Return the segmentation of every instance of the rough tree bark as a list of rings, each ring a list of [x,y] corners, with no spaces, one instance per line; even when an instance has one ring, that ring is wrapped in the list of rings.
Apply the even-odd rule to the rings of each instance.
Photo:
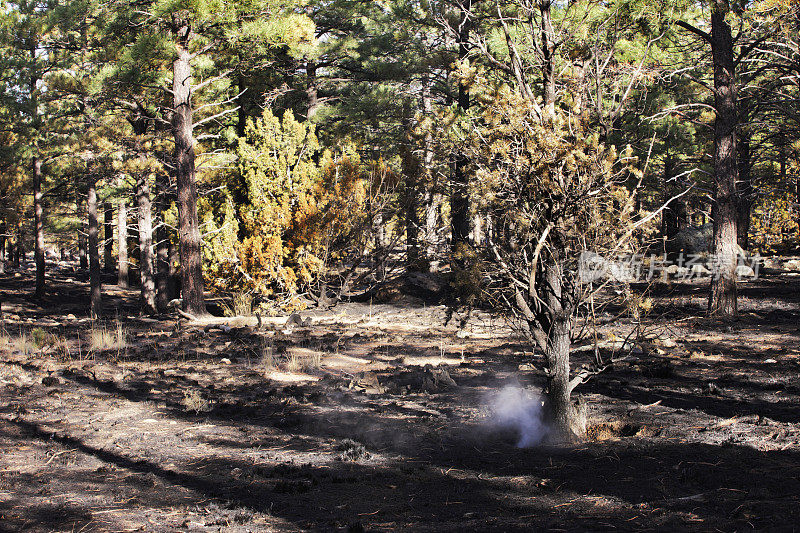
[[[181,288],[180,277],[178,269],[180,259],[179,255],[179,247],[176,246],[170,235],[170,237],[167,242],[168,256],[168,292],[176,298],[181,297]]]
[[[549,325],[548,331],[544,332],[547,338],[544,352],[548,365],[548,371],[546,395],[546,416],[556,439],[570,441],[582,436],[584,429],[576,418],[576,412],[571,402],[570,365],[571,328],[572,311],[564,298],[562,283],[564,267],[557,252],[544,268],[544,280],[547,287],[546,296],[547,316],[545,323]]]
[[[424,134],[421,159],[423,175],[422,180],[424,184],[424,196],[423,200],[424,212],[424,234],[423,238],[424,246],[425,263],[429,270],[431,261],[437,256],[436,244],[438,239],[439,209],[441,202],[441,196],[438,191],[438,187],[434,173],[434,144],[433,133],[429,127]],[[420,110],[423,117],[431,117],[433,112],[433,101],[432,92],[433,76],[429,71],[423,75],[420,99]],[[427,38],[423,42],[427,44]]]
[[[739,158],[738,162],[739,172],[739,180],[737,186],[737,240],[738,244],[743,250],[747,251],[749,247],[749,232],[751,224],[751,217],[754,194],[752,179],[752,165],[751,140],[749,134],[743,130],[738,141],[738,150]]]
[[[127,289],[129,285],[128,272],[128,240],[127,221],[128,213],[125,199],[124,198],[119,201],[118,208],[117,233],[118,253],[118,287]]]
[[[402,202],[406,233],[406,264],[410,270],[418,270],[420,255],[419,230],[420,226],[419,213],[420,179],[421,167],[419,159],[414,152],[411,134],[412,113],[410,104],[407,100],[403,106],[403,129],[405,133],[401,151],[401,162],[404,179]]]
[[[111,202],[103,202],[104,222],[103,226],[104,230],[104,259],[103,263],[105,273],[113,273],[116,268],[113,255],[114,232],[113,225],[113,208]]]
[[[45,293],[45,267],[44,244],[43,216],[42,193],[42,180],[41,161],[37,155],[33,160],[33,181],[34,203],[35,246],[35,261],[36,271],[35,298],[40,299],[44,297]]]
[[[542,75],[543,105],[544,116],[548,120],[552,120],[555,116],[556,85],[555,76],[555,53],[556,49],[555,38],[555,34],[552,22],[551,7],[551,0],[540,0],[539,5],[541,24]]]
[[[467,246],[470,233],[470,211],[469,186],[467,172],[468,160],[466,155],[462,152],[457,152],[454,157],[453,179],[450,198],[451,224],[452,237],[451,242],[451,251],[457,257],[463,252],[462,247]],[[459,26],[457,34],[458,53],[460,61],[466,59],[469,51],[470,25],[470,12],[473,0],[465,0],[461,5]],[[457,97],[457,107],[462,112],[466,112],[470,105],[469,88],[463,83],[459,83]]]
[[[0,225],[0,273],[5,273],[6,254],[7,232],[7,225],[5,219]]]
[[[101,273],[99,251],[99,234],[98,203],[95,178],[90,176],[88,191],[87,205],[88,211],[88,246],[90,281],[90,313],[93,318],[98,318],[102,313],[101,278]]]
[[[372,255],[376,267],[375,271],[376,281],[383,282],[386,277],[386,263],[384,255],[384,251],[388,243],[386,225],[384,222],[384,217],[382,212],[378,211],[375,215],[372,222],[372,229],[374,237],[374,251]]]
[[[418,270],[420,261],[419,232],[420,225],[418,204],[419,194],[419,181],[417,171],[412,168],[406,176],[407,181],[404,193],[404,212],[406,227],[406,263],[409,268],[413,270]]]
[[[80,192],[76,190],[76,205],[77,215],[80,221],[80,227],[78,231],[78,255],[80,268],[85,270],[88,268],[87,247],[87,216],[84,210]]]
[[[137,235],[139,259],[140,295],[142,313],[148,315],[157,313],[154,270],[152,205],[148,173],[140,172],[137,179],[136,188],[137,218]],[[149,120],[143,109],[138,108],[136,114],[128,119],[132,126],[137,139],[135,147],[139,157],[143,159],[145,155],[141,142],[147,131]]]
[[[789,185],[788,176],[788,161],[787,140],[784,132],[779,132],[777,140],[779,151],[779,166],[780,182]],[[800,176],[799,174],[794,183],[797,204],[800,205]],[[798,226],[798,233],[797,238],[800,239],[800,209],[796,210],[795,219]]]
[[[153,233],[152,228],[151,203],[150,191],[146,173],[140,173],[137,181],[136,194],[138,209],[138,220],[139,232],[141,300],[142,313],[151,315],[156,313],[156,295],[153,271],[154,258],[152,237]]]
[[[6,270],[5,268],[8,256],[6,252],[6,246],[9,241],[6,236],[7,228],[6,222],[3,222],[0,228],[0,273],[4,274]]]
[[[306,88],[307,100],[307,120],[311,121],[316,114],[319,106],[319,100],[317,78],[317,66],[315,62],[311,60],[306,62],[307,84]]]
[[[588,78],[589,60],[584,57],[580,57],[575,61],[573,65],[575,76],[575,87],[573,111],[577,116],[581,117],[581,122],[584,124],[588,116],[588,106],[589,102],[588,87]]]
[[[737,290],[735,273],[737,256],[736,188],[738,176],[737,155],[737,92],[735,76],[735,64],[731,28],[724,18],[729,10],[729,2],[725,0],[714,0],[712,12],[712,24],[711,43],[714,72],[714,86],[716,117],[714,126],[715,138],[714,169],[715,182],[713,248],[718,270],[712,278],[708,308],[709,315],[721,317],[735,317],[737,313]]]
[[[169,191],[169,175],[160,172],[156,177],[158,217],[160,221],[156,228],[155,234],[156,242],[156,282],[157,286],[156,299],[157,309],[162,312],[166,311],[169,302],[174,298],[170,268],[170,238],[169,229],[164,222],[169,203],[168,199]]]
[[[179,249],[181,268],[181,292],[183,309],[188,313],[197,316],[207,314],[204,299],[204,284],[202,275],[201,242],[197,209],[197,194],[195,176],[195,156],[192,117],[192,75],[191,54],[188,48],[191,32],[188,15],[182,11],[173,15],[173,30],[176,56],[173,63],[173,131],[175,143],[175,158],[177,185],[179,220]]]
[[[669,191],[674,190],[671,183],[675,175],[675,163],[669,153],[667,153],[664,161],[663,186],[663,202],[667,203],[662,215],[662,236],[667,239],[673,238],[686,224],[686,207],[682,198],[675,198],[668,202],[673,194]]]
[[[35,290],[34,297],[39,300],[45,296],[45,269],[42,191],[42,163],[39,153],[39,144],[38,140],[40,126],[38,92],[38,82],[41,78],[37,63],[38,38],[31,38],[30,47],[31,64],[29,84],[31,125],[34,132],[34,139],[33,146],[34,154],[31,164],[33,186],[34,216],[35,248],[34,252],[36,272]]]
[[[22,260],[23,262],[25,255],[24,248],[24,230],[21,220],[17,224],[17,229],[15,237],[15,244],[13,252],[14,257],[13,264],[14,268],[19,268]]]

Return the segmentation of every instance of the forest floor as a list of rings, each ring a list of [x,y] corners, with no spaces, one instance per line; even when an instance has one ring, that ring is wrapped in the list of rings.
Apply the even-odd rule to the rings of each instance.
[[[602,346],[625,358],[578,389],[588,404],[590,439],[579,445],[518,447],[519,432],[502,423],[503,401],[520,403],[509,418],[536,425],[518,388],[539,391],[544,380],[541,359],[500,320],[478,311],[461,331],[442,305],[430,305],[406,296],[391,304],[340,304],[329,311],[309,310],[310,326],[283,327],[286,318],[265,320],[267,327],[257,330],[255,318],[215,319],[233,329],[136,316],[137,292],[105,285],[110,320],[94,327],[87,317],[88,286],[85,279],[64,270],[49,272],[47,301],[33,304],[31,272],[9,273],[0,279],[4,334],[0,349],[0,531],[391,531],[654,530],[673,531],[794,530],[800,517],[800,276],[780,271],[740,285],[740,320],[728,323],[703,318],[707,280],[654,287],[655,303],[640,341],[622,353],[634,324],[628,319],[607,317],[600,331]],[[593,350],[577,347],[575,365],[594,357]]]

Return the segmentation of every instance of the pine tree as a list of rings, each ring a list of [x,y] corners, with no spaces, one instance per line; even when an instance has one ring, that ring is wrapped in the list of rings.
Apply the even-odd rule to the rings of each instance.
[[[271,46],[303,47],[313,44],[313,24],[305,17],[291,12],[295,4],[267,1],[244,4],[216,0],[188,2],[156,1],[142,5],[119,1],[119,23],[124,25],[124,19],[134,17],[160,31],[155,37],[151,33],[136,35],[129,61],[132,73],[139,64],[159,64],[162,70],[167,61],[171,62],[171,88],[161,86],[171,98],[171,105],[165,111],[171,123],[174,145],[171,165],[174,169],[177,185],[182,297],[184,312],[196,315],[205,314],[202,268],[201,239],[197,207],[196,129],[203,124],[215,123],[236,110],[220,102],[208,101],[206,109],[218,108],[212,114],[196,122],[195,110],[198,94],[203,88],[218,89],[229,85],[228,72],[214,71],[213,62],[201,71],[207,76],[201,83],[194,83],[196,66],[201,57],[211,59],[210,52],[228,47],[245,46],[252,40]],[[165,82],[163,76],[156,84]]]

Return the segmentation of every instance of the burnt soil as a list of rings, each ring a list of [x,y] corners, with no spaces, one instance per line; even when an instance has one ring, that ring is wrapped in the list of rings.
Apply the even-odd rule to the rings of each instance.
[[[82,277],[64,270],[49,272],[47,300],[33,303],[31,272],[7,273],[1,280],[4,337],[0,351],[0,531],[408,531],[651,530],[674,531],[794,530],[800,522],[800,307],[800,277],[778,272],[741,285],[740,318],[732,323],[703,318],[707,281],[653,287],[655,304],[636,343],[625,343],[636,326],[628,315],[601,317],[600,341],[606,356],[622,359],[578,389],[588,405],[590,432],[585,443],[517,449],[515,432],[494,427],[487,398],[509,384],[539,391],[544,381],[543,360],[499,318],[477,311],[461,332],[444,307],[403,296],[393,303],[343,303],[331,310],[302,312],[312,325],[284,328],[285,317],[267,320],[265,329],[255,328],[255,318],[192,323],[169,316],[150,318],[137,316],[137,292],[106,284],[107,321],[94,324],[87,318],[88,286]],[[126,341],[120,346],[91,346],[91,329],[114,335],[118,328]],[[593,350],[575,347],[574,368],[593,359]],[[446,370],[455,385],[439,380],[427,365]],[[204,327],[224,322],[233,329]]]

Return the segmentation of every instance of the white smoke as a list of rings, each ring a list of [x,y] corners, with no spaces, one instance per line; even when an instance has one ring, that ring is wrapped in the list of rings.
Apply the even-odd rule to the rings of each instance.
[[[490,395],[488,401],[490,418],[488,424],[497,429],[515,431],[518,436],[517,447],[522,448],[534,446],[540,443],[547,433],[547,429],[542,419],[542,402],[540,397],[516,385],[507,385],[501,390]]]

